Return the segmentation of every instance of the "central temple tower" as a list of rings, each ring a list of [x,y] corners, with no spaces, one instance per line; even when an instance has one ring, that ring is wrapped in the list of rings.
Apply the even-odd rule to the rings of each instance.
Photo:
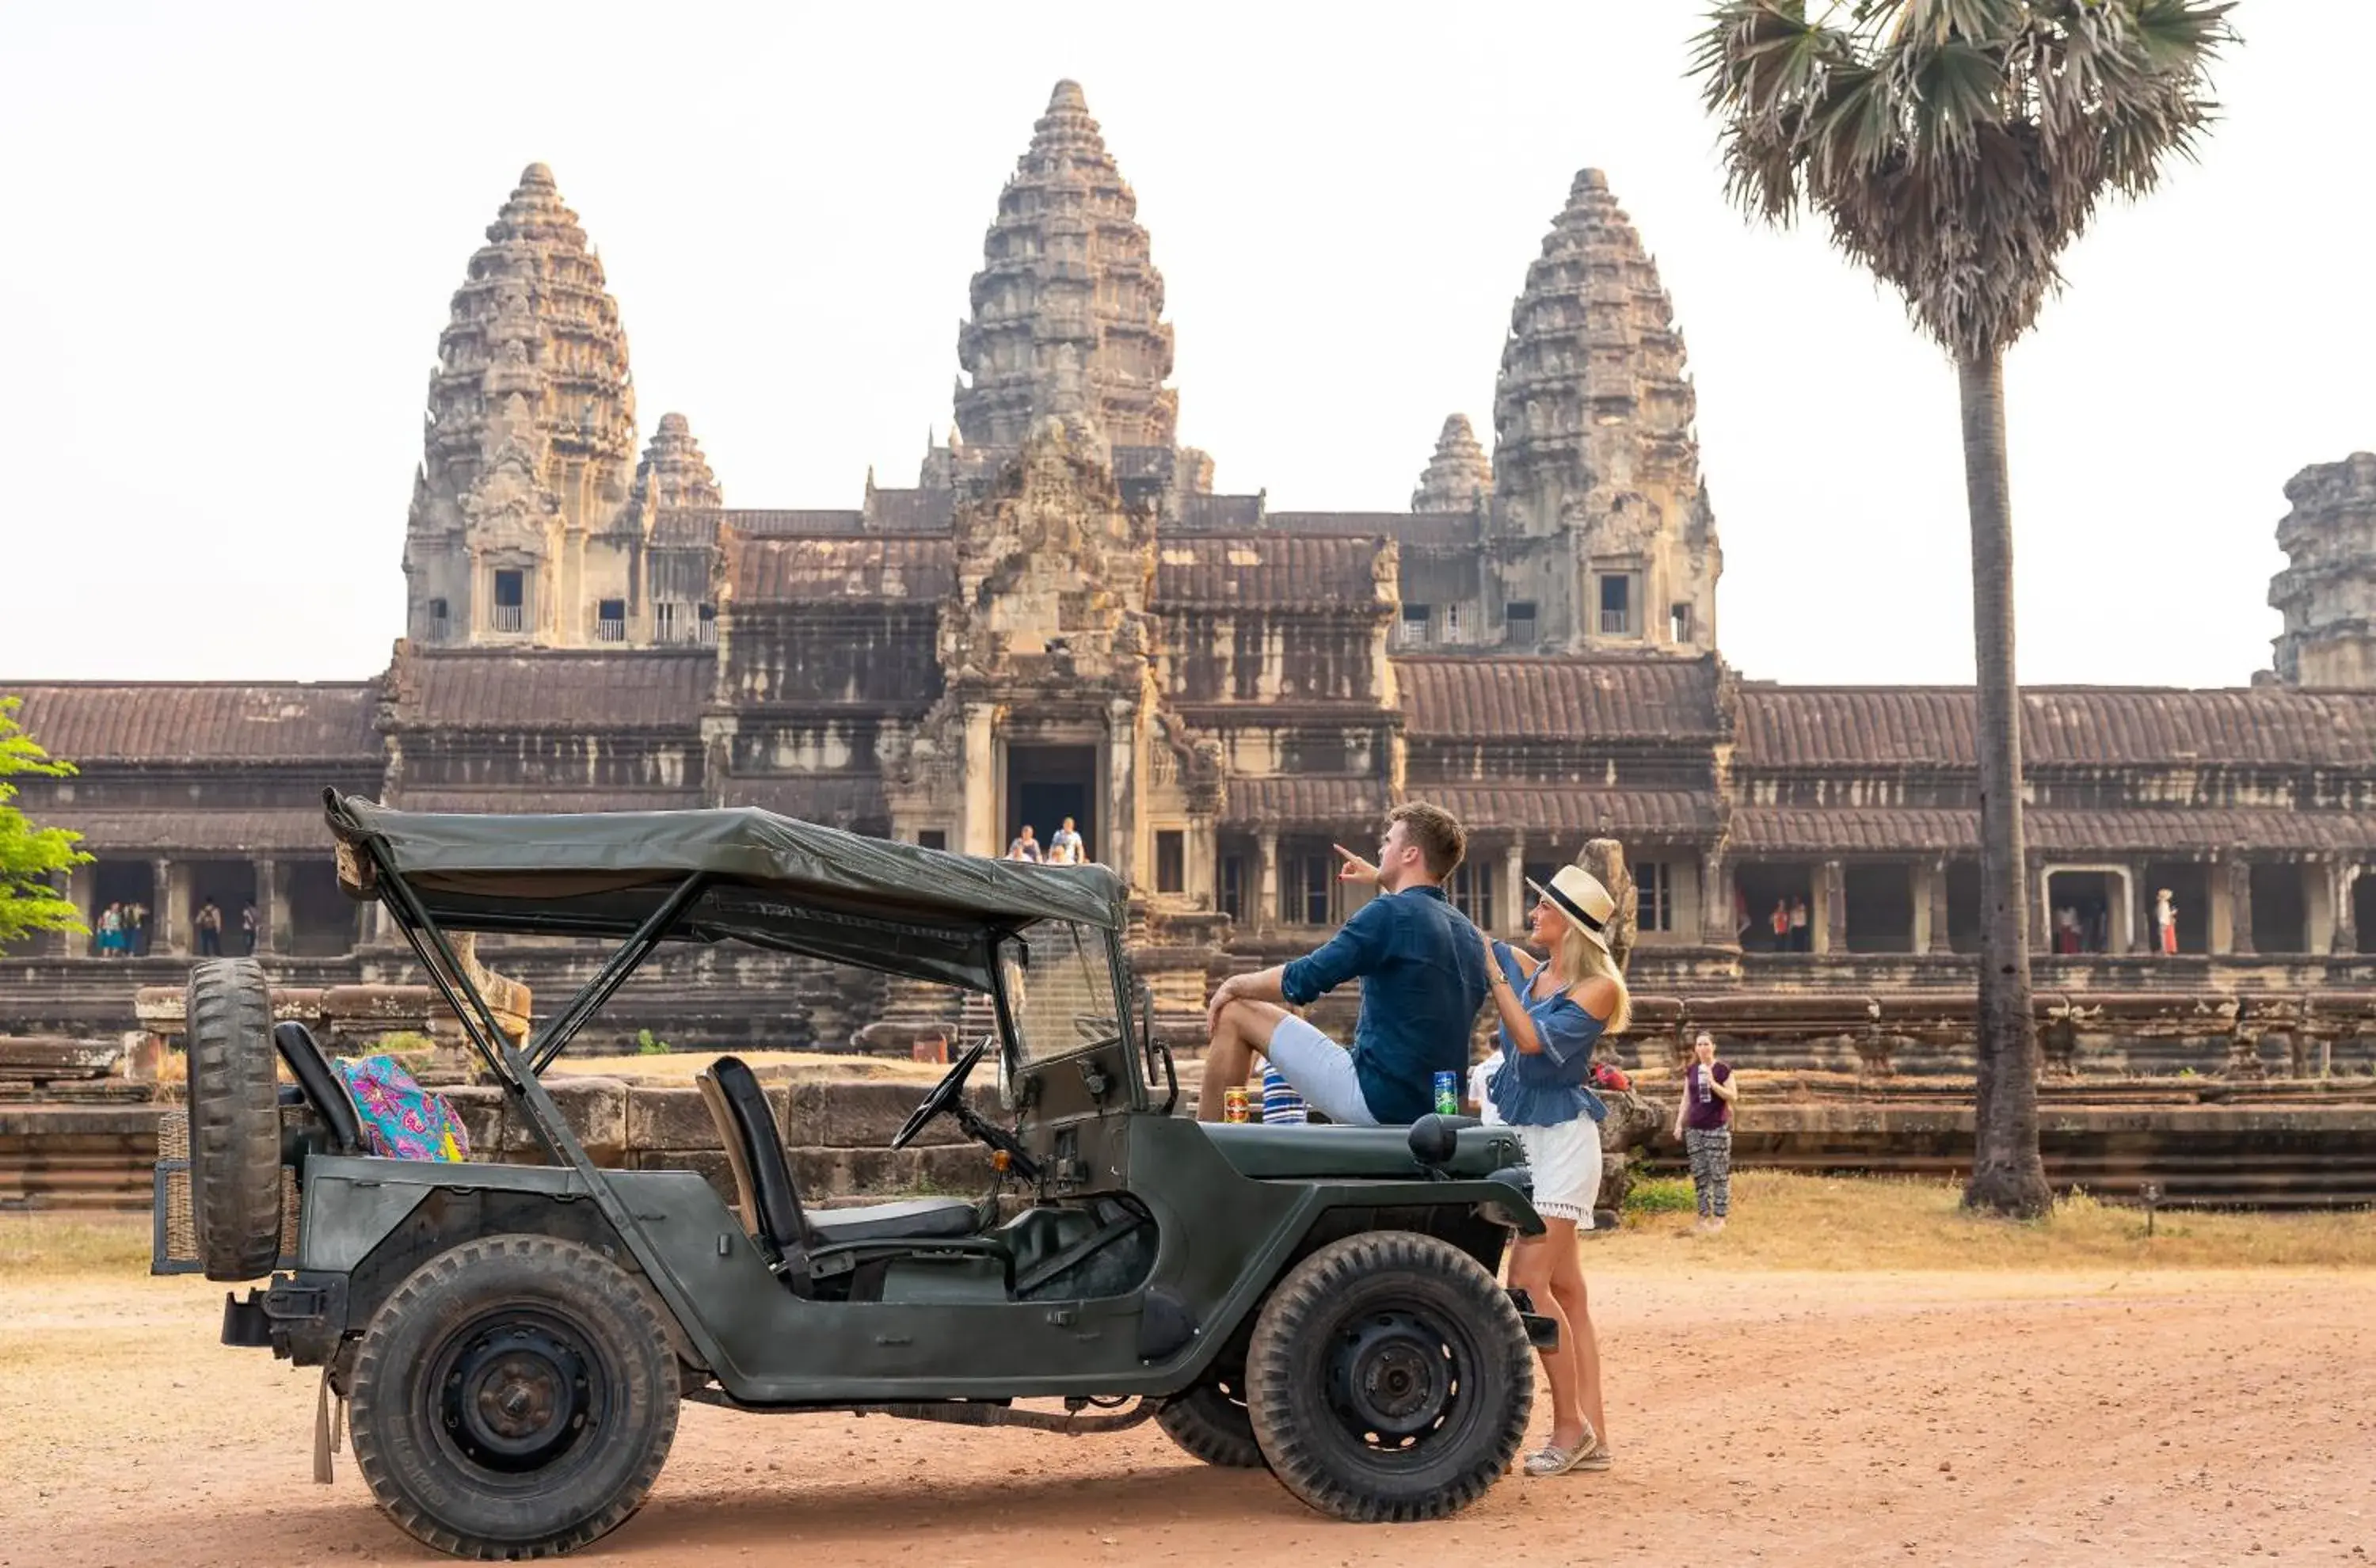
[[[1076,365],[1090,416],[1112,447],[1172,447],[1176,438],[1177,396],[1166,385],[1173,365],[1173,329],[1162,320],[1165,284],[1151,260],[1148,235],[1137,221],[1135,197],[1109,152],[1078,84],[1060,80],[1013,177],[1000,195],[996,219],[986,235],[984,266],[970,281],[971,319],[959,331],[959,362],[971,382],[959,381],[955,398],[957,430],[968,445],[1014,450],[1025,444],[1035,414],[1050,411],[1057,382]]]

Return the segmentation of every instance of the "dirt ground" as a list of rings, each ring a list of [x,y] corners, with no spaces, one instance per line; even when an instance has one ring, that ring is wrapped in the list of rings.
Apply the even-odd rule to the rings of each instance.
[[[1229,1561],[1310,1568],[1385,1562],[1606,1562],[2237,1563],[2263,1557],[2364,1563],[2376,1550],[2375,1271],[1823,1272],[1739,1270],[1687,1241],[1586,1254],[1608,1372],[1616,1468],[1548,1482],[1512,1478],[1456,1520],[1425,1526],[1350,1527],[1313,1515],[1264,1475],[1210,1471],[1182,1455],[1150,1425],[1113,1438],[1075,1439],[844,1418],[758,1419],[689,1405],[669,1466],[642,1514],[577,1562],[812,1563],[822,1547],[842,1566]],[[0,1565],[433,1561],[379,1516],[344,1455],[331,1487],[309,1481],[314,1376],[215,1343],[220,1289],[185,1280],[13,1273],[0,1290]]]

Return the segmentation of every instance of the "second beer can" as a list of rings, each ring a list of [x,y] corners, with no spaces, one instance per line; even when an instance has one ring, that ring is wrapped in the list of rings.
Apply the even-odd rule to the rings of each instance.
[[[1247,1089],[1242,1086],[1227,1087],[1224,1098],[1224,1121],[1230,1123],[1245,1123],[1249,1121],[1250,1099]]]

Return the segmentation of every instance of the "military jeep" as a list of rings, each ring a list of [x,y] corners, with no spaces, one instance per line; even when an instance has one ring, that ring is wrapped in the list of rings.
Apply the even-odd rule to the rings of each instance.
[[[562,1552],[599,1538],[638,1509],[667,1456],[684,1399],[754,1413],[841,1412],[1089,1435],[1154,1420],[1186,1452],[1213,1466],[1265,1467],[1313,1509],[1354,1522],[1434,1518],[1467,1505],[1508,1469],[1533,1401],[1531,1348],[1552,1329],[1496,1281],[1509,1238],[1541,1230],[1510,1134],[1437,1117],[1405,1130],[1200,1123],[1177,1115],[1178,1074],[1124,956],[1125,888],[1106,869],[1006,863],[863,837],[752,810],[524,816],[412,814],[328,793],[325,807],[349,894],[379,902],[461,1021],[476,1058],[542,1147],[541,1164],[374,1158],[342,1084],[302,1024],[272,1025],[261,971],[244,960],[200,965],[190,980],[192,1197],[198,1247],[210,1277],[270,1282],[225,1301],[223,1339],[324,1370],[315,1443],[324,1479],[342,1407],[354,1460],[383,1511],[417,1539],[456,1555],[499,1559]],[[723,1056],[698,1081],[723,1139],[739,1204],[694,1170],[598,1169],[539,1076],[660,944],[732,942],[956,987],[987,999],[996,1032],[967,1049],[891,1141],[902,1148],[943,1115],[983,1145],[989,1194],[828,1208],[800,1191],[768,1097],[747,1064]],[[609,956],[573,999],[531,1031],[508,1034],[455,946],[460,932],[601,938]],[[1005,1119],[967,1087],[992,1053]],[[292,1258],[282,1259],[283,1192],[298,1193]]]

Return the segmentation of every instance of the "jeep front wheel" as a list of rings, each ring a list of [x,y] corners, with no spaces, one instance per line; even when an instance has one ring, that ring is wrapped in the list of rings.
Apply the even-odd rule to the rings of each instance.
[[[1266,1463],[1253,1432],[1246,1404],[1245,1377],[1242,1368],[1224,1368],[1209,1379],[1168,1400],[1157,1414],[1157,1424],[1182,1450],[1207,1465],[1229,1468],[1263,1468]]]
[[[1523,1321],[1495,1278],[1467,1253],[1437,1238],[1404,1231],[1377,1231],[1337,1241],[1301,1262],[1276,1289],[1256,1322],[1249,1354],[1247,1403],[1253,1431],[1271,1467],[1291,1492],[1320,1512],[1352,1522],[1403,1522],[1445,1517],[1473,1502],[1507,1471],[1523,1440],[1533,1398],[1531,1353]]]
[[[358,1350],[349,1391],[354,1460],[382,1509],[404,1530],[428,1546],[457,1555],[503,1561],[567,1551],[609,1533],[639,1508],[667,1456],[678,1421],[680,1391],[675,1357],[659,1310],[638,1281],[590,1248],[544,1238],[515,1235],[469,1241],[428,1262],[406,1279],[374,1315]]]

